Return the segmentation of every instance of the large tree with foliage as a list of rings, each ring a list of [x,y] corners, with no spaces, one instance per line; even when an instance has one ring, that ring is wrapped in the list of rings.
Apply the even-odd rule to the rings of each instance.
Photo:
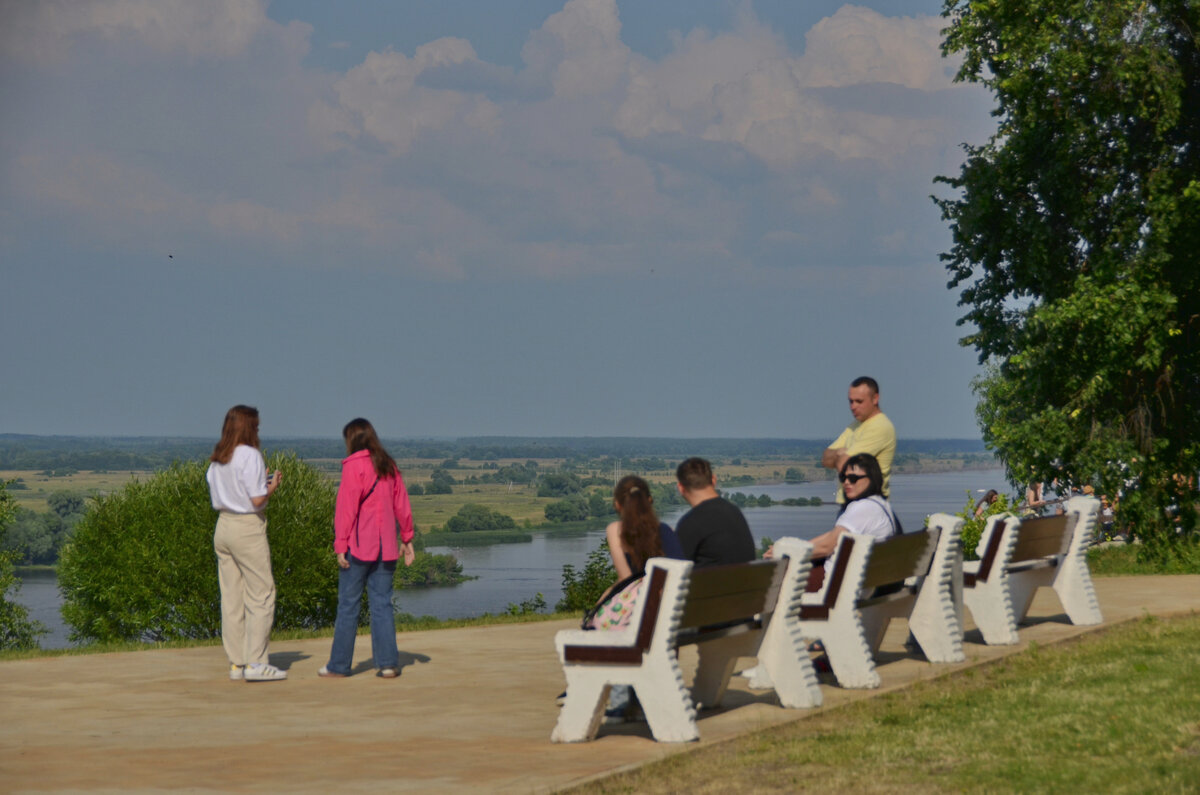
[[[967,312],[960,322],[974,328],[961,342],[976,348],[988,371],[976,384],[985,441],[1000,454],[1015,482],[1059,479],[1077,484],[1093,482],[1109,495],[1125,490],[1122,515],[1145,539],[1175,537],[1196,527],[1193,477],[1200,462],[1200,50],[1200,4],[1187,0],[1148,3],[1143,0],[1049,0],[1041,2],[947,0],[945,54],[963,57],[957,79],[982,84],[994,93],[997,131],[985,144],[969,147],[960,175],[939,180],[958,190],[953,197],[936,199],[953,233],[953,247],[943,258]]]

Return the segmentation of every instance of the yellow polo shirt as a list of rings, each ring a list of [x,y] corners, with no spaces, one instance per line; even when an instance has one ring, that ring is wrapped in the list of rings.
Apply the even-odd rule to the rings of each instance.
[[[863,422],[856,421],[846,428],[829,447],[835,449],[846,448],[849,454],[867,453],[873,455],[879,462],[883,476],[883,494],[887,497],[890,493],[890,474],[896,447],[896,436],[893,424],[882,411]],[[843,504],[846,500],[840,484],[835,498],[838,504]]]

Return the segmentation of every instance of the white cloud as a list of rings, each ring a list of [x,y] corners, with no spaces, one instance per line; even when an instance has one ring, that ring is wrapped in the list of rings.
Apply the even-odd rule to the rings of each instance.
[[[315,134],[331,146],[338,146],[346,139],[365,134],[387,145],[395,156],[404,154],[423,131],[437,131],[456,121],[484,130],[494,129],[499,120],[496,110],[486,98],[456,91],[427,88],[417,84],[417,78],[423,71],[478,61],[471,44],[463,39],[443,38],[418,47],[412,59],[395,51],[370,52],[362,64],[352,69],[333,85],[337,103],[318,102],[309,110],[309,119]]]
[[[530,35],[522,51],[522,58],[529,70],[549,79],[556,97],[569,98],[607,92],[617,88],[626,77],[631,54],[629,49],[620,39],[621,26],[615,0],[569,0],[561,11],[550,16],[540,29]]]
[[[927,198],[930,177],[953,166],[965,128],[962,98],[974,89],[951,86],[938,50],[939,19],[891,17],[850,5],[808,30],[804,53],[790,52],[785,38],[744,13],[732,30],[679,34],[667,55],[651,60],[625,46],[615,0],[571,0],[525,38],[521,68],[487,63],[465,38],[438,38],[407,54],[384,48],[341,74],[305,68],[309,29],[298,22],[283,27],[265,17],[261,2],[201,3],[101,0],[93,3],[38,3],[18,19],[29,40],[57,50],[67,60],[41,74],[0,139],[7,170],[20,176],[3,193],[31,200],[31,212],[61,211],[108,236],[135,236],[154,224],[240,242],[259,259],[272,253],[292,261],[399,268],[437,279],[501,278],[510,274],[553,280],[586,274],[638,272],[652,263],[659,273],[765,269],[868,259],[877,249],[900,261],[915,259],[934,232],[907,229],[937,218]],[[164,62],[161,71],[123,57],[129,40]],[[33,53],[15,47],[11,30],[5,36],[5,53]]]
[[[45,62],[64,59],[79,40],[91,36],[114,42],[140,44],[160,54],[186,53],[190,56],[226,58],[243,53],[267,21],[264,0],[106,0],[38,0],[34,2],[5,3],[4,33],[0,33],[0,50],[22,59]]]

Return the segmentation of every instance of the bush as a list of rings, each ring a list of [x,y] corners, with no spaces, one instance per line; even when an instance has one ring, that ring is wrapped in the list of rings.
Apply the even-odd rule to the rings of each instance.
[[[967,502],[964,508],[955,515],[964,518],[964,524],[961,536],[961,546],[965,560],[977,560],[976,548],[987,520],[992,515],[1010,512],[1011,508],[1017,504],[1018,499],[1001,494],[986,508],[980,517],[974,517],[977,504],[971,494],[967,491]]]
[[[212,508],[205,478],[206,462],[177,462],[144,482],[134,481],[120,491],[96,499],[62,554],[58,575],[64,597],[63,616],[76,640],[141,641],[218,637],[220,630],[220,598],[212,540],[217,514]],[[289,453],[270,456],[269,468],[282,470],[284,481],[267,508],[268,532],[277,591],[275,625],[278,629],[313,629],[332,625],[336,613],[337,569],[332,553],[332,522],[335,487],[315,469]]]
[[[606,542],[602,542],[598,548],[589,553],[584,569],[577,574],[574,567],[569,564],[563,566],[562,573],[563,598],[556,605],[556,612],[586,611],[592,608],[607,588],[616,582],[616,574]]]
[[[0,649],[29,649],[38,647],[38,637],[48,631],[42,624],[29,618],[27,608],[10,599],[10,592],[19,586],[14,571],[14,559],[17,553],[9,551],[0,551]],[[0,536],[3,536],[8,525],[16,513],[14,500],[7,492],[6,483],[0,480]]]

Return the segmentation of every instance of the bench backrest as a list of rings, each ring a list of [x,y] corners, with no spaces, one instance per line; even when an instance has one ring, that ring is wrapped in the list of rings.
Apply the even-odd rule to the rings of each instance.
[[[1071,541],[1069,516],[1062,515],[1024,519],[1018,529],[1018,537],[1010,562],[1015,563],[1066,554]]]
[[[873,544],[866,568],[863,585],[864,589],[900,582],[912,576],[927,574],[931,565],[937,541],[931,542],[929,529],[916,533],[904,534]],[[820,603],[805,605],[801,614],[804,619],[825,620],[839,601],[856,540],[850,533],[843,533],[839,537],[831,568],[823,586],[824,597]],[[845,597],[857,601],[856,592]]]
[[[690,583],[680,622],[680,630],[690,630],[742,620],[774,610],[787,564],[787,560],[763,560],[749,563],[696,568],[692,570]]]
[[[930,543],[931,536],[929,530],[923,530],[919,532],[904,534],[874,543],[864,576],[863,588],[875,588],[900,582],[914,576],[923,576],[927,574],[933,558],[934,545]]]

